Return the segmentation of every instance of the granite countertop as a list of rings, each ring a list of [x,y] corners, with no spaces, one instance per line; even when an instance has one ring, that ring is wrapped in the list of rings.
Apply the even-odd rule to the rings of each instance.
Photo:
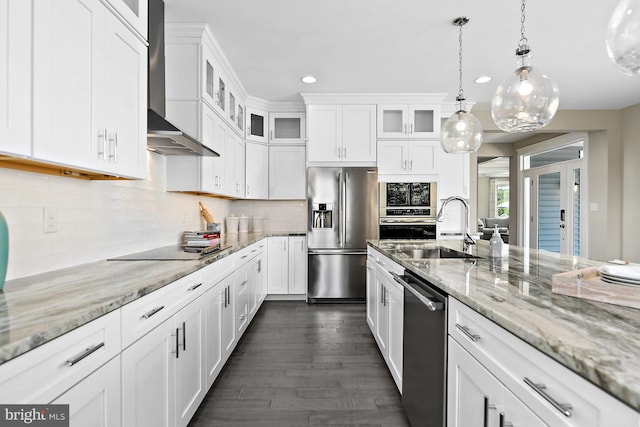
[[[99,261],[27,277],[8,281],[0,293],[0,364],[5,362],[145,295],[256,242],[270,236],[304,235],[304,232],[283,232],[269,233],[243,233],[222,235],[221,244],[224,250],[198,259],[169,261]]]
[[[551,293],[551,276],[555,274],[605,264],[587,259],[513,246],[505,245],[502,259],[489,259],[489,242],[481,240],[471,248],[471,253],[480,259],[450,259],[410,260],[408,256],[395,249],[396,243],[409,243],[380,240],[370,240],[370,245],[523,340],[640,412],[640,310]],[[431,243],[462,251],[461,241],[443,240]]]

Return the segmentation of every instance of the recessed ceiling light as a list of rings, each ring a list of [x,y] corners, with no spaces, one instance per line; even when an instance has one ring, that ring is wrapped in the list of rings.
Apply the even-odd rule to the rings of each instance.
[[[481,83],[479,84],[486,83],[492,80],[493,79],[489,76],[481,76],[475,79],[476,84],[477,83]]]
[[[313,76],[309,75],[305,76],[304,75],[301,79],[301,81],[308,84],[314,83],[318,80]]]

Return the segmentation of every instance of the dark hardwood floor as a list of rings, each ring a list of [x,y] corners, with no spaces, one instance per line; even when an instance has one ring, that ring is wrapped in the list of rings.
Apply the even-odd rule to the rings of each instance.
[[[312,425],[409,426],[401,405],[400,396],[367,325],[364,304],[321,304],[309,305],[304,302],[267,302],[263,305],[191,422],[190,427],[221,426],[299,426]]]

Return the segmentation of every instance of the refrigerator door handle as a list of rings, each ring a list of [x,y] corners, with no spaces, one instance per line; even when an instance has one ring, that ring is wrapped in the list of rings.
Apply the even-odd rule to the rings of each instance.
[[[341,247],[345,247],[346,243],[348,243],[346,230],[347,216],[347,181],[349,178],[348,172],[344,172],[344,175],[342,181],[342,203],[341,201],[342,207],[342,220],[341,227],[342,239],[342,243]]]
[[[346,249],[342,250],[338,249],[309,249],[307,253],[310,255],[367,255],[366,249],[356,249],[358,250],[350,249]]]

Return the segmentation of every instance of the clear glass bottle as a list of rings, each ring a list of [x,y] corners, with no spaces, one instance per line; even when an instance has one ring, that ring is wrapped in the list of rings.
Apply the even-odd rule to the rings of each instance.
[[[494,232],[489,242],[490,248],[490,257],[495,258],[502,258],[503,241],[500,235],[498,229],[497,224],[494,229]]]

